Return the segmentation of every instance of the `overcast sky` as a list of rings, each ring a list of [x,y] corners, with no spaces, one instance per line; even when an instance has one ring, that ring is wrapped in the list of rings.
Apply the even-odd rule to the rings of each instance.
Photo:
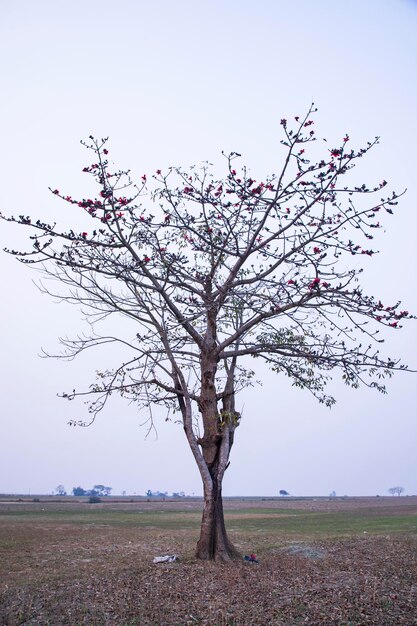
[[[313,100],[319,108],[315,131],[336,142],[347,132],[357,148],[377,135],[382,139],[356,173],[359,184],[387,179],[392,190],[409,190],[375,242],[381,253],[366,264],[363,284],[368,292],[388,301],[402,300],[404,309],[417,312],[417,181],[415,148],[417,141],[417,1],[408,0],[251,0],[88,0],[0,0],[0,37],[1,211],[57,220],[69,207],[48,192],[48,185],[81,197],[86,184],[80,169],[89,161],[79,141],[91,134],[110,137],[111,154],[120,167],[131,168],[135,176],[171,165],[185,165],[208,160],[221,165],[221,150],[242,152],[243,162],[264,176],[280,169],[280,118],[305,113]],[[74,486],[111,485],[114,492],[145,493],[147,489],[201,494],[200,477],[180,427],[158,416],[158,440],[140,425],[147,417],[116,399],[89,429],[69,428],[68,419],[83,417],[83,408],[58,398],[57,393],[94,382],[94,372],[101,367],[102,354],[90,354],[73,363],[38,358],[42,347],[53,352],[59,336],[76,334],[84,328],[78,308],[55,303],[39,292],[33,283],[40,276],[1,252],[1,298],[0,493],[51,493],[60,482],[70,491]],[[295,495],[387,495],[388,488],[401,484],[408,494],[417,494],[417,374],[398,374],[390,382],[387,397],[369,390],[348,390],[335,379],[332,389],[339,402],[330,411],[280,377],[260,371],[264,384],[238,397],[243,416],[223,488],[225,495],[276,495],[281,488]],[[409,322],[403,330],[387,333],[386,355],[398,356],[417,370],[417,323]],[[26,240],[25,232],[0,223],[0,246],[18,247]]]

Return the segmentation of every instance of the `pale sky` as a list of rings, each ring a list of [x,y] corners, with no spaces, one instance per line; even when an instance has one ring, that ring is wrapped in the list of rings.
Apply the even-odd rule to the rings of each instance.
[[[280,170],[280,118],[304,114],[313,100],[319,108],[315,126],[317,133],[337,142],[347,132],[356,147],[380,134],[381,142],[355,172],[359,184],[387,179],[392,190],[409,190],[392,217],[388,215],[374,245],[382,252],[366,264],[363,283],[369,293],[388,301],[402,300],[403,308],[417,313],[417,183],[415,149],[417,138],[417,1],[408,0],[255,0],[118,0],[0,0],[1,154],[1,211],[54,220],[69,219],[68,206],[49,194],[48,186],[82,197],[86,182],[80,170],[89,160],[79,141],[91,134],[110,137],[111,154],[119,167],[131,168],[135,177],[172,165],[188,165],[208,160],[221,167],[221,150],[242,152],[242,162],[263,175]],[[147,489],[201,494],[200,478],[180,426],[165,422],[162,412],[158,417],[158,440],[140,425],[147,417],[116,399],[89,429],[69,428],[68,419],[84,417],[83,407],[57,398],[57,393],[94,382],[94,371],[102,366],[102,353],[85,355],[73,363],[38,358],[41,348],[56,351],[58,337],[82,331],[83,325],[78,308],[52,302],[33,285],[40,276],[1,252],[2,297],[1,302],[0,493],[51,493],[58,484],[88,488],[97,483],[113,486],[114,493],[145,493]],[[306,393],[291,387],[288,379],[261,370],[263,386],[243,392],[237,401],[243,414],[224,484],[224,495],[276,495],[281,488],[295,495],[386,495],[389,487],[401,485],[407,494],[417,494],[417,374],[398,374],[389,383],[387,397],[366,389],[353,391],[340,384],[337,371],[332,389],[339,403],[329,411]],[[412,320],[400,331],[387,332],[386,354],[399,357],[417,370],[417,325]],[[0,246],[22,247],[27,236],[22,230],[0,223]]]

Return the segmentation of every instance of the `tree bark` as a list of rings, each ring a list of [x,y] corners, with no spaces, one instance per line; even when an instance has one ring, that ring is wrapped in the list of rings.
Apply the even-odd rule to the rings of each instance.
[[[224,517],[222,497],[222,489],[221,485],[216,478],[212,477],[212,484],[210,488],[204,487],[204,506],[199,540],[197,546],[196,554],[197,558],[204,560],[213,560],[225,562],[235,559],[240,558],[240,555],[228,538],[226,531]]]
[[[213,560],[225,562],[233,559],[240,558],[240,555],[227,536],[225,525],[222,496],[222,482],[227,466],[232,445],[235,426],[228,415],[223,423],[216,417],[217,433],[209,442],[203,440],[199,441],[208,472],[208,478],[202,475],[204,490],[204,504],[199,541],[197,545],[196,557],[205,560]]]
[[[236,424],[232,420],[230,401],[223,402],[223,411],[218,414],[218,399],[216,387],[216,374],[219,360],[217,346],[217,326],[216,321],[217,309],[213,304],[211,296],[212,284],[212,277],[208,276],[206,282],[205,287],[207,310],[207,325],[200,356],[201,378],[201,385],[198,406],[202,416],[204,430],[203,437],[197,440],[203,458],[205,471],[201,472],[204,489],[204,504],[200,534],[196,552],[197,558],[204,560],[229,561],[240,556],[235,548],[228,539],[225,526],[222,497],[222,482],[228,463],[229,456],[233,440],[233,435]],[[228,378],[229,386],[233,386],[233,372]]]

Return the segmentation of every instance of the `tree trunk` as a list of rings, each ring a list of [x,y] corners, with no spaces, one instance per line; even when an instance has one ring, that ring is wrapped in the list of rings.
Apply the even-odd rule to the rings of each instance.
[[[208,275],[205,286],[207,313],[207,326],[200,354],[201,383],[198,407],[201,414],[204,428],[203,437],[195,440],[192,434],[190,427],[186,427],[186,433],[202,477],[204,489],[204,505],[200,535],[196,552],[197,558],[204,560],[229,561],[240,556],[228,538],[225,527],[222,497],[222,482],[228,463],[236,423],[234,409],[234,394],[233,377],[234,365],[229,368],[225,391],[223,395],[223,411],[218,412],[218,396],[216,388],[216,374],[219,360],[217,346],[217,331],[216,324],[217,306],[214,306],[211,295],[212,287],[212,277]],[[187,417],[185,410],[184,424],[192,423],[191,416]],[[197,451],[194,442],[201,448],[201,453]]]
[[[213,560],[225,562],[235,559],[240,558],[240,554],[229,540],[227,536],[224,519],[221,482],[212,476],[212,484],[210,488],[204,487],[204,506],[199,540],[197,546],[196,554],[197,558],[204,560]]]

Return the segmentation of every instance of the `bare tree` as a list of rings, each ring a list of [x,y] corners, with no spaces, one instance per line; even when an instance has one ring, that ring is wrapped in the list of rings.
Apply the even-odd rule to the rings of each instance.
[[[55,491],[57,495],[62,496],[66,496],[67,494],[65,487],[61,484],[60,484],[56,486]]]
[[[296,117],[292,124],[282,119],[284,155],[281,172],[256,182],[245,167],[238,167],[239,153],[224,156],[228,171],[223,179],[216,179],[208,163],[185,171],[178,167],[156,172],[149,180],[144,174],[139,185],[133,184],[127,171],[111,171],[108,159],[107,139],[82,142],[94,154],[93,163],[83,169],[97,182],[98,194],[95,198],[74,199],[56,189],[51,192],[82,212],[92,225],[84,231],[66,230],[25,215],[2,218],[32,228],[32,250],[25,252],[10,250],[21,262],[34,265],[67,289],[61,299],[80,306],[93,331],[72,340],[62,338],[63,356],[70,359],[90,348],[118,344],[122,356],[113,369],[99,372],[94,386],[62,395],[70,400],[78,396],[90,396],[91,423],[115,391],[144,409],[161,404],[169,411],[179,410],[184,431],[204,485],[204,507],[197,551],[198,558],[226,560],[238,555],[226,534],[222,500],[222,484],[241,414],[236,405],[236,393],[254,383],[253,358],[268,364],[274,372],[286,374],[295,386],[309,391],[328,407],[335,401],[325,390],[332,370],[339,369],[346,384],[356,388],[362,384],[385,393],[384,378],[405,367],[393,358],[380,356],[378,326],[396,328],[409,313],[365,294],[359,283],[358,261],[375,254],[368,246],[380,224],[382,213],[391,214],[399,196],[394,193],[381,198],[385,180],[371,187],[352,184],[351,168],[378,142],[378,137],[359,150],[351,149],[347,134],[334,149],[324,145],[322,158],[313,162],[307,156],[315,141],[313,106],[303,118]],[[115,314],[133,322],[135,329],[130,336],[100,332],[100,323]],[[42,287],[47,294],[56,295],[50,288]],[[363,207],[356,204],[357,197],[363,198]]]
[[[397,486],[388,489],[389,493],[393,496],[395,495],[402,496],[400,495],[404,492],[404,488],[401,486]]]

